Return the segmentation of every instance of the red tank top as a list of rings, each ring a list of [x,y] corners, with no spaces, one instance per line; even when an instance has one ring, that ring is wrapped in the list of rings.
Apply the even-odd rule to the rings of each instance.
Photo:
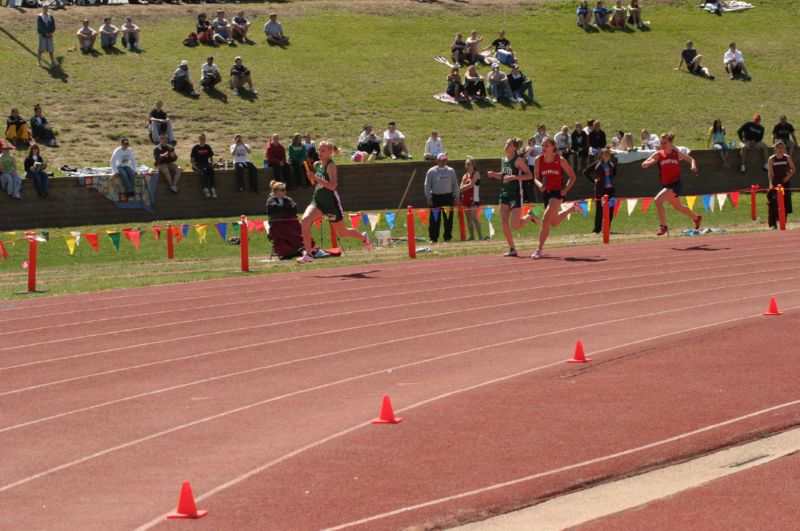
[[[661,184],[666,185],[679,181],[681,176],[680,173],[680,160],[678,150],[673,150],[670,154],[666,154],[663,149],[658,152],[658,163],[659,167]]]
[[[776,186],[781,185],[786,186],[783,181],[790,169],[788,161],[788,157],[785,156],[780,158],[773,156],[773,179],[772,186]]]
[[[562,189],[563,185],[562,170],[560,156],[555,154],[554,160],[548,163],[544,159],[544,155],[540,155],[535,163],[538,165],[540,177],[543,181],[544,189],[547,191],[557,191]]]
[[[471,188],[461,193],[461,204],[465,206],[472,206],[474,203],[474,194],[475,188]],[[466,185],[472,184],[472,178],[470,175],[464,183]]]

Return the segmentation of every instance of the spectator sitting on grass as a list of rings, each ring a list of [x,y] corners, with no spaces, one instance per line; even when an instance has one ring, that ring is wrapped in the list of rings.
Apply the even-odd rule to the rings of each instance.
[[[424,157],[425,160],[436,160],[438,155],[444,152],[443,144],[438,132],[434,130],[435,131],[431,131],[430,136],[426,142],[425,146]]]
[[[393,159],[399,158],[410,159],[411,157],[408,152],[405,141],[406,139],[405,135],[396,129],[396,123],[393,121],[388,123],[388,128],[383,135],[383,147],[384,155]]]
[[[201,66],[201,77],[200,84],[203,89],[213,89],[222,79],[217,66],[214,62],[213,56],[207,56],[207,62]]]
[[[101,48],[106,49],[114,47],[116,44],[119,32],[119,28],[111,24],[112,17],[106,17],[104,20],[104,24],[100,27],[99,31],[101,42]]]
[[[303,186],[303,181],[308,182],[305,176],[305,171],[304,164],[307,159],[307,151],[303,143],[300,133],[295,133],[287,150],[288,154],[288,159],[291,169],[293,184],[294,189]],[[377,149],[379,152],[379,142]]]
[[[612,14],[610,20],[610,25],[615,28],[620,29],[624,29],[627,24],[627,15],[626,8],[622,4],[622,0],[616,0],[615,4],[612,10]]]
[[[478,36],[477,30],[472,30],[469,37],[465,40],[466,46],[466,54],[465,56],[468,64],[475,64],[483,61],[480,52],[480,44],[483,40],[483,38]]]
[[[649,133],[648,129],[642,129],[640,133],[641,145],[641,149],[646,150],[660,150],[660,139],[658,135]]]
[[[381,142],[379,137],[374,132],[371,124],[365,124],[363,130],[359,136],[357,146],[357,151],[365,152],[371,155],[375,154],[375,158],[381,158],[381,153],[380,155],[381,147],[380,146]],[[306,172],[302,171],[301,176],[302,180],[307,181],[304,177]]]
[[[455,34],[454,40],[451,44],[451,56],[454,64],[459,67],[466,64],[466,59],[465,54],[466,44],[463,38],[461,32]]]
[[[224,17],[224,11],[221,10],[217,12],[217,18],[212,21],[212,26],[214,33],[213,38],[216,43],[234,45],[234,41],[231,35],[231,27],[228,21]]]
[[[266,147],[265,156],[269,166],[273,168],[273,175],[276,180],[285,183],[290,183],[291,179],[291,173],[288,165],[285,147],[280,142],[278,134],[273,134],[270,139]]]
[[[728,159],[728,155],[730,148],[725,139],[726,131],[722,124],[720,119],[715,119],[709,131],[709,135],[707,143],[707,149],[713,145],[714,150],[719,154],[725,169],[729,168]]]
[[[233,38],[241,42],[252,45],[256,43],[247,37],[248,32],[251,24],[244,15],[244,11],[239,11],[232,21],[231,29]]]
[[[160,175],[164,177],[173,193],[179,193],[178,184],[180,180],[182,169],[177,163],[177,156],[173,145],[169,145],[169,136],[165,133],[160,134],[160,142],[154,149],[154,157],[155,165],[158,170]]]
[[[9,145],[3,145],[0,149],[0,188],[4,189],[9,196],[17,200],[21,199],[21,195],[22,181],[17,169],[17,165],[16,158],[11,153],[12,147]]]
[[[610,14],[613,13],[613,10],[605,7],[602,0],[598,0],[594,9],[593,8],[594,21],[594,25],[602,29],[609,29],[608,23]]]
[[[127,138],[121,138],[121,146],[116,148],[112,155],[110,162],[111,169],[114,177],[118,177],[120,179],[124,189],[126,198],[135,196],[135,180],[137,164],[136,158]]]
[[[269,16],[269,22],[265,23],[264,30],[267,38],[267,42],[272,45],[276,45],[283,46],[289,44],[289,38],[284,33],[282,24],[277,21],[277,14],[272,12]]]
[[[76,33],[79,42],[79,46],[83,54],[93,52],[97,36],[97,31],[90,27],[89,20],[85,18],[82,22],[82,26]]]
[[[681,53],[681,59],[676,70],[680,70],[682,66],[685,62],[688,72],[695,75],[704,76],[714,81],[714,77],[707,68],[702,66],[702,55],[699,55],[696,49],[695,49],[692,41],[686,41],[686,48]]]
[[[241,57],[235,57],[235,63],[231,69],[231,74],[229,80],[229,85],[232,90],[234,95],[239,95],[239,89],[243,88],[245,84],[248,84],[251,94],[257,94],[258,92],[253,85],[250,70],[243,65]]]
[[[489,87],[490,92],[492,95],[492,102],[497,103],[499,99],[513,100],[512,92],[506,74],[501,71],[498,63],[493,63],[491,66],[491,71],[488,75]]]
[[[29,147],[28,156],[24,161],[25,177],[33,180],[38,195],[43,198],[49,196],[48,192],[49,176],[44,170],[48,167],[40,155],[40,149],[37,144],[33,144]]]
[[[32,139],[26,121],[21,117],[17,108],[12,108],[9,116],[7,119],[7,127],[5,136],[11,143],[29,143]]]
[[[774,127],[772,132],[773,144],[779,140],[783,142],[785,146],[787,154],[791,157],[793,153],[794,146],[798,143],[795,134],[795,130],[792,124],[787,122],[787,115],[780,115],[778,123]]]
[[[198,94],[194,89],[192,82],[190,81],[189,66],[189,62],[186,60],[182,60],[179,66],[174,73],[171,81],[173,89],[178,92],[184,94],[194,97],[198,96]]]
[[[535,98],[531,80],[524,75],[519,69],[519,65],[514,63],[508,77],[508,81],[512,94],[514,100],[521,103],[526,101],[525,96],[528,102],[534,102]]]
[[[446,79],[447,83],[446,88],[446,93],[458,101],[461,102],[469,99],[464,86],[461,81],[461,78],[458,67],[453,67],[448,74]]]
[[[196,32],[199,43],[208,44],[214,41],[214,31],[210,21],[208,21],[206,13],[200,13],[197,15]]]
[[[641,17],[641,8],[638,0],[632,0],[628,7],[629,20],[636,28],[641,29],[643,28],[643,25]]]
[[[201,175],[203,183],[203,193],[205,197],[217,198],[217,194],[215,188],[215,174],[213,166],[213,160],[214,152],[210,145],[206,144],[206,138],[205,134],[201,133],[198,138],[198,143],[192,149],[190,155],[190,159],[193,171]]]
[[[249,156],[252,151],[249,145],[244,143],[242,135],[238,134],[234,137],[235,143],[230,146],[230,152],[233,157],[235,172],[240,192],[244,192],[244,172],[248,171],[250,191],[255,193],[258,192],[258,187],[257,170],[253,163],[249,161]]]
[[[729,49],[724,53],[723,60],[724,66],[729,75],[730,79],[733,80],[737,77],[740,76],[749,81],[751,78],[744,63],[743,53],[737,49],[735,41],[729,44]]]
[[[582,27],[585,31],[589,31],[591,23],[592,12],[588,6],[588,0],[582,0],[576,10],[576,24]]]
[[[165,133],[168,135],[168,139],[170,143],[175,144],[175,139],[172,124],[167,113],[163,108],[163,102],[159,100],[149,114],[149,128],[151,140],[154,144],[159,144],[161,135]]]
[[[740,173],[746,173],[746,165],[747,151],[757,149],[761,150],[764,163],[762,169],[767,171],[768,147],[763,143],[764,132],[764,128],[761,124],[761,114],[754,114],[752,121],[744,123],[738,130],[737,134],[742,143],[740,152],[741,162]]]
[[[140,29],[137,25],[133,23],[131,17],[127,17],[125,24],[121,27],[122,37],[122,45],[128,49],[129,51],[134,49],[141,50],[139,34],[140,36]]]
[[[494,40],[488,48],[494,48],[494,57],[502,64],[509,66],[515,64],[516,60],[509,40],[505,36],[505,31],[501,30],[497,39]]]
[[[45,144],[50,147],[58,147],[52,126],[43,115],[42,108],[39,104],[36,104],[34,108],[34,116],[30,119],[32,137],[40,144]]]
[[[486,89],[484,79],[477,70],[476,65],[470,65],[467,69],[465,76],[465,89],[469,97],[481,101],[486,101]]]

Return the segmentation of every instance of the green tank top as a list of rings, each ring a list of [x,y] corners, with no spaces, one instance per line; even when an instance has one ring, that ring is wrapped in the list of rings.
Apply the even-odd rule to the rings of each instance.
[[[13,173],[16,169],[14,162],[11,156],[0,156],[0,167],[4,173]]]
[[[312,202],[325,211],[325,207],[332,207],[338,203],[334,191],[324,187],[317,183],[314,188]],[[329,160],[324,166],[321,162],[316,168],[314,173],[316,178],[326,182],[331,182],[327,171],[328,165],[333,164],[333,160]]]
[[[520,197],[521,191],[521,181],[517,180],[502,184],[500,198],[511,199]],[[512,175],[517,176],[521,174],[521,171],[515,166],[516,162],[519,157],[515,155],[511,160],[505,157],[501,160],[501,173],[504,175]]]

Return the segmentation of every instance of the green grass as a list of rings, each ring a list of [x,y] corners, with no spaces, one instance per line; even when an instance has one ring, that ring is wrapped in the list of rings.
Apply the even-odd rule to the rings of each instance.
[[[477,17],[454,8],[452,13],[427,4],[404,5],[401,14],[379,15],[299,1],[289,4],[282,19],[293,44],[285,49],[267,46],[259,29],[265,18],[254,19],[258,46],[185,48],[180,42],[192,30],[195,8],[159,10],[159,18],[142,22],[144,52],[95,57],[65,52],[77,25],[68,21],[86,15],[96,20],[102,15],[99,8],[76,8],[55,13],[62,24],[57,39],[57,55],[63,56],[63,74],[36,68],[34,58],[21,47],[36,47],[31,10],[25,17],[2,9],[0,24],[16,39],[0,38],[0,51],[7,105],[20,106],[27,117],[34,103],[42,102],[59,131],[63,149],[44,153],[54,167],[106,163],[120,136],[130,136],[144,161],[151,154],[145,127],[147,113],[156,99],[163,99],[174,120],[182,160],[197,133],[205,129],[213,146],[224,147],[238,131],[260,150],[272,132],[285,137],[297,131],[310,131],[318,138],[328,137],[350,150],[364,122],[372,122],[380,129],[393,118],[408,138],[413,153],[419,156],[430,129],[439,129],[452,158],[498,156],[504,139],[511,136],[529,137],[538,123],[546,123],[552,132],[562,125],[593,118],[602,119],[606,131],[673,130],[679,144],[702,148],[712,119],[721,118],[731,134],[756,111],[770,128],[781,112],[796,117],[800,108],[795,92],[800,82],[800,72],[787,54],[796,36],[796,16],[786,12],[793,2],[764,0],[754,10],[717,17],[700,11],[693,2],[645,7],[644,18],[652,22],[649,31],[586,34],[574,25],[574,2],[514,7],[514,16],[494,2]],[[516,105],[466,109],[437,102],[430,96],[444,90],[446,68],[431,59],[438,54],[446,54],[453,33],[474,28],[490,40],[501,27],[508,32],[525,73],[532,77],[541,108]],[[236,55],[243,55],[261,93],[253,100],[232,96],[225,88],[226,101],[204,96],[195,101],[171,92],[168,82],[180,59],[189,59],[194,78],[209,52],[225,71]],[[714,83],[674,70],[685,40],[693,39],[708,65],[719,77]],[[728,81],[721,71],[721,56],[731,39],[738,41],[754,79],[749,83]],[[114,8],[117,20],[128,7]],[[249,12],[270,9],[246,6]]]
[[[240,248],[223,242],[212,225],[208,231],[207,242],[202,245],[192,227],[188,237],[175,245],[175,261],[167,261],[165,238],[157,242],[148,226],[137,251],[130,242],[122,240],[120,250],[116,251],[104,231],[123,227],[97,226],[49,230],[51,241],[39,244],[38,288],[52,295],[218,278],[239,277]],[[345,252],[345,257],[319,260],[306,268],[321,268],[346,265],[366,265],[406,259],[407,247],[405,242],[367,254],[360,250],[360,242],[343,238],[340,242]],[[497,235],[489,242],[458,242],[457,222],[454,228],[454,243],[431,246],[431,251],[418,253],[418,259],[489,253],[499,254],[507,249],[502,234],[499,212],[495,211],[491,221]],[[628,216],[625,203],[612,224],[612,243],[653,237],[658,222],[654,204],[643,215],[640,202],[632,215]],[[693,210],[704,215],[704,225],[734,231],[762,230],[765,225],[750,221],[750,197],[742,194],[737,210],[728,201],[722,211],[703,213],[702,201],[698,198]],[[26,290],[27,272],[20,267],[27,258],[27,242],[21,241],[14,245],[6,244],[10,259],[0,262],[0,300],[20,299],[18,292]],[[600,244],[600,237],[590,234],[593,224],[593,211],[585,218],[576,214],[552,231],[548,247],[594,244]],[[270,256],[270,246],[262,233],[255,233],[249,238],[252,274],[268,274],[298,270],[293,261],[264,261]],[[100,232],[100,251],[96,255],[86,240],[78,246],[73,256],[69,255],[63,236],[71,230],[79,230],[84,233]],[[520,252],[531,252],[536,244],[540,228],[530,224],[514,234]],[[691,225],[690,221],[668,207],[667,216],[675,237]],[[405,236],[405,216],[397,222],[393,234],[396,238]],[[415,229],[417,237],[427,237],[427,229],[415,216]],[[758,207],[761,220],[767,215],[764,197],[760,194]],[[321,240],[326,245],[330,243],[328,228],[325,223]],[[222,220],[190,220],[188,224],[213,223]],[[388,230],[384,216],[375,230]],[[486,217],[480,215],[484,234],[488,234]],[[0,241],[12,238],[7,234],[0,234]],[[320,231],[315,229],[314,233],[319,242]],[[233,232],[228,224],[228,237]],[[419,247],[429,245],[418,241]],[[676,241],[687,241],[679,237]]]

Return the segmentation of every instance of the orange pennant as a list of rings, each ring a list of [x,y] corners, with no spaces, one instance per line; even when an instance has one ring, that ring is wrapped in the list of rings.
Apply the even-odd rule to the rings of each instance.
[[[643,198],[642,201],[642,213],[646,213],[653,200],[652,198]]]
[[[737,208],[740,194],[741,193],[737,191],[735,192],[730,192],[729,196],[734,208]]]
[[[418,216],[422,223],[426,226],[428,226],[429,221],[429,210],[427,209],[423,209],[419,210],[415,210]]]
[[[98,234],[94,233],[95,234],[84,234],[83,236],[89,243],[95,252],[95,253],[99,252],[99,247]]]

